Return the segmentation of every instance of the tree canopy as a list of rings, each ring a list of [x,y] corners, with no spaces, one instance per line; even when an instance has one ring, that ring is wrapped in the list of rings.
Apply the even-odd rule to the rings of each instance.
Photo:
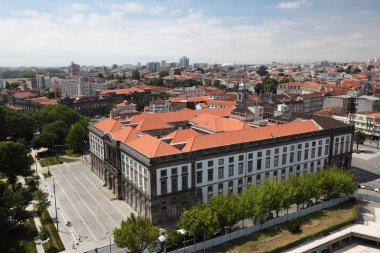
[[[72,126],[69,131],[66,138],[66,146],[73,150],[75,151],[73,152],[83,152],[86,146],[87,146],[86,143],[88,143],[88,139],[89,137],[87,129],[79,122],[78,122]]]
[[[267,67],[263,65],[261,65],[256,71],[256,73],[262,77],[268,75]]]
[[[0,142],[0,171],[7,177],[8,181],[12,186],[15,192],[15,184],[17,180],[17,176],[28,176],[32,175],[31,167],[29,167],[33,164],[33,160],[30,154],[30,148],[22,143],[9,141]]]
[[[357,151],[359,148],[359,144],[363,144],[366,138],[366,134],[364,132],[360,131],[356,131],[353,136],[353,138],[357,145]]]
[[[141,76],[140,78],[140,74],[139,71],[136,69],[132,71],[131,79],[134,80],[140,80]]]
[[[115,228],[113,232],[115,244],[119,247],[124,248],[128,248],[129,252],[134,253],[143,253],[147,249],[149,245],[153,244],[157,239],[159,235],[159,229],[152,224],[149,218],[138,216],[132,215],[126,220],[122,220],[120,228]]]

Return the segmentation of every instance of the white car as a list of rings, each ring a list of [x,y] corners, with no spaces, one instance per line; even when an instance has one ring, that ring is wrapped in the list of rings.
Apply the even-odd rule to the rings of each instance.
[[[380,189],[379,188],[375,188],[374,191],[380,193]]]

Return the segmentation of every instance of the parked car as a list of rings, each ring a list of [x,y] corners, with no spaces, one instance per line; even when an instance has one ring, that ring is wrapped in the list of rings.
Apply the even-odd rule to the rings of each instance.
[[[379,188],[375,188],[374,191],[380,193],[380,189]]]

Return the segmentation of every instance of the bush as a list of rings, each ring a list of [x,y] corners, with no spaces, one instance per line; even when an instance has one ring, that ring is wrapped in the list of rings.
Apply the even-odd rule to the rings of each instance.
[[[63,244],[60,238],[57,230],[47,210],[42,211],[41,219],[42,227],[48,231],[50,240],[47,242],[43,244],[43,247],[46,253],[47,252],[52,253],[62,251],[65,249]]]
[[[40,239],[40,240],[44,241],[48,239],[49,238],[49,234],[47,230],[45,228],[41,227],[40,226],[40,230],[38,234],[38,235]]]
[[[292,220],[294,221],[289,221],[287,225],[287,227],[288,231],[292,233],[293,234],[300,233],[301,231],[301,225],[299,220]]]

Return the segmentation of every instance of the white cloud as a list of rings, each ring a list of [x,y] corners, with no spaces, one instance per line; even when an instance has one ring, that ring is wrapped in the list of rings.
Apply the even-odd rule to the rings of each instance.
[[[159,15],[165,12],[166,8],[162,6],[156,6],[151,8],[149,8],[148,11],[150,14],[156,15]]]
[[[181,15],[183,13],[182,9],[174,9],[176,10],[172,10],[170,13],[170,15],[175,16]]]
[[[67,6],[67,7],[72,10],[74,11],[78,11],[80,12],[85,11],[90,9],[90,6],[86,5],[87,4],[74,3]]]
[[[311,24],[304,20],[303,26],[310,25],[309,31],[298,31],[298,20],[282,19],[275,20],[271,19],[253,23],[246,19],[237,18],[232,22],[230,18],[222,18],[192,9],[177,11],[177,16],[167,15],[139,17],[138,21],[126,14],[126,8],[109,8],[105,11],[65,12],[60,11],[45,13],[32,10],[23,10],[8,16],[0,16],[0,28],[2,35],[0,42],[0,65],[40,65],[44,66],[65,65],[74,60],[80,64],[103,64],[143,62],[160,60],[175,61],[183,55],[187,55],[192,62],[196,61],[213,63],[218,62],[257,63],[276,61],[311,61],[320,59],[343,60],[359,58],[364,59],[377,54],[380,37],[375,28],[376,24],[354,26],[346,22],[335,22],[326,17],[318,24]],[[134,10],[149,15],[149,8],[142,6]],[[163,12],[171,13],[176,9],[167,9]]]
[[[275,7],[286,10],[297,9],[303,6],[303,5],[307,4],[308,1],[306,0],[301,0],[297,1],[283,2],[281,2]]]
[[[143,6],[138,3],[134,2],[126,2],[122,4],[112,4],[110,5],[110,9],[119,11],[132,12],[139,12],[143,10],[144,8]]]

